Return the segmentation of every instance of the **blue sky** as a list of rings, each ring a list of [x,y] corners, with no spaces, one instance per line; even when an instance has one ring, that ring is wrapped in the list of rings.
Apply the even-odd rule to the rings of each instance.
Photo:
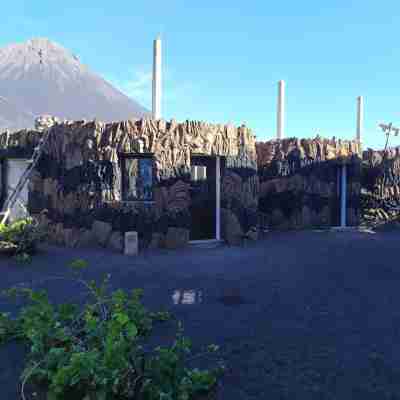
[[[376,123],[383,121],[400,125],[399,83],[399,69],[400,1],[357,0],[313,1],[252,1],[244,2],[205,0],[198,2],[186,0],[150,1],[135,0],[95,1],[13,0],[2,5],[2,23],[0,27],[0,46],[15,42],[21,42],[33,37],[47,37],[73,51],[85,64],[150,109],[151,92],[152,41],[160,31],[163,41],[163,63],[164,79],[163,118],[180,120],[195,119],[221,123],[231,122],[237,124],[245,123],[251,127],[259,140],[272,139],[276,133],[277,82],[282,78],[286,83],[286,123],[285,136],[312,137],[317,133],[323,136],[350,139],[356,134],[356,96],[363,95],[365,104],[364,145],[375,148],[384,146],[384,137]],[[392,140],[392,145],[400,145],[400,137]]]

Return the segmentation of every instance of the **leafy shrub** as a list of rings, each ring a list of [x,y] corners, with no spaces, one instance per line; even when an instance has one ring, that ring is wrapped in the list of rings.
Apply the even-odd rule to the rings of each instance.
[[[10,340],[19,340],[25,343],[29,349],[29,356],[27,364],[22,374],[22,394],[26,382],[30,380],[47,388],[49,400],[69,399],[96,400],[132,399],[151,400],[188,400],[201,393],[207,393],[215,387],[218,378],[224,370],[223,366],[210,371],[191,370],[185,367],[186,357],[191,351],[191,341],[182,336],[182,325],[178,322],[178,331],[173,347],[157,347],[152,350],[145,350],[144,341],[150,336],[154,322],[166,321],[173,317],[167,312],[148,312],[139,301],[144,291],[137,289],[128,294],[119,289],[107,295],[106,287],[110,276],[105,276],[99,286],[93,281],[87,282],[79,277],[81,270],[87,266],[83,260],[77,260],[71,264],[77,275],[74,279],[82,284],[91,294],[91,300],[80,310],[76,304],[63,304],[56,306],[49,301],[46,291],[12,288],[6,291],[7,295],[13,297],[20,295],[25,296],[28,303],[14,320],[9,315],[0,313],[0,344]],[[203,355],[217,351],[218,347],[212,344]]]
[[[21,259],[36,252],[38,243],[44,239],[46,235],[35,220],[31,218],[24,218],[16,221],[8,225],[0,224],[0,241],[16,246],[15,250],[15,254],[20,255]]]

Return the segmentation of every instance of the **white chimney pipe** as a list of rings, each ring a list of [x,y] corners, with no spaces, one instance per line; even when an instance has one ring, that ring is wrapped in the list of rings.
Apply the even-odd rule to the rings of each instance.
[[[153,119],[157,120],[161,119],[161,101],[162,87],[161,83],[162,75],[161,77],[162,71],[161,43],[161,39],[159,36],[154,40],[153,49],[153,70],[152,93],[152,113]]]
[[[364,97],[360,96],[357,99],[357,125],[356,138],[359,143],[361,143],[362,133],[363,128],[364,110],[363,98]]]
[[[284,135],[284,111],[285,89],[285,82],[281,79],[278,83],[278,94],[277,115],[277,138],[279,139],[283,139]]]

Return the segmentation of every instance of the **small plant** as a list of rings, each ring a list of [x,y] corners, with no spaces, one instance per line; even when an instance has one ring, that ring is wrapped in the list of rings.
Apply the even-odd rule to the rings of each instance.
[[[24,296],[28,303],[14,320],[7,314],[0,314],[0,344],[10,340],[22,341],[29,350],[28,360],[22,375],[22,398],[27,380],[46,386],[49,400],[73,399],[80,400],[121,400],[125,399],[158,400],[191,400],[198,394],[208,393],[215,385],[224,368],[223,366],[210,371],[202,371],[186,368],[187,357],[191,352],[191,341],[182,336],[182,324],[178,322],[178,331],[174,344],[170,347],[157,347],[152,350],[145,347],[145,341],[150,335],[155,322],[171,320],[172,316],[167,312],[148,312],[139,301],[144,291],[135,288],[129,295],[120,289],[108,294],[106,288],[111,275],[106,275],[99,285],[92,281],[86,281],[80,278],[80,271],[88,266],[84,260],[77,260],[70,264],[76,275],[73,279],[82,284],[91,295],[91,300],[81,309],[75,304],[54,305],[49,301],[46,291],[35,291],[25,288],[12,288],[6,291],[8,297]],[[204,354],[200,354],[192,358],[218,351],[218,346],[210,345]]]
[[[13,252],[10,253],[18,256],[19,261],[29,261],[31,255],[35,254],[37,250],[37,246],[46,236],[45,232],[41,229],[36,221],[31,218],[24,218],[16,221],[8,225],[0,224],[0,241],[5,244],[8,243],[13,248]]]

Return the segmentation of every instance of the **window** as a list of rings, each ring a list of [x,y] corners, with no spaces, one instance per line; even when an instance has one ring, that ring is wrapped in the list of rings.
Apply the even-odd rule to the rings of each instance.
[[[134,155],[124,155],[122,158],[122,201],[153,201],[153,155],[148,155],[136,154]]]

